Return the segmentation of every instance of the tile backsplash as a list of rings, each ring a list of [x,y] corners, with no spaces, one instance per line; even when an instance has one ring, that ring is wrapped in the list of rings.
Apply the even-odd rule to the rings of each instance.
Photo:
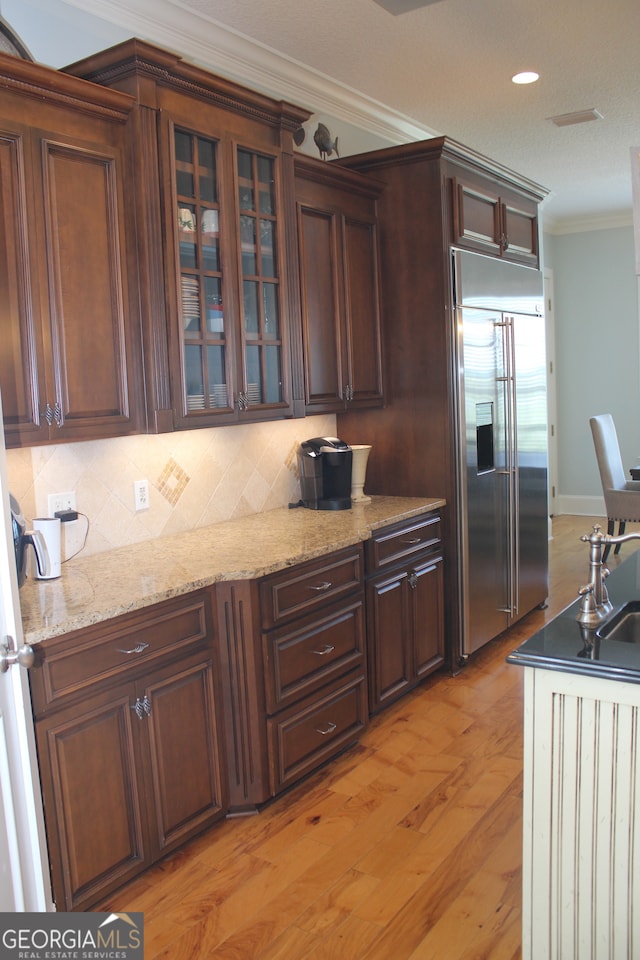
[[[335,436],[336,417],[330,415],[318,417],[76,443],[69,443],[7,451],[9,485],[27,520],[48,515],[48,494],[75,491],[79,520],[63,525],[63,555],[66,559],[81,549],[84,556],[133,543],[283,506],[300,498],[296,456],[299,443],[312,436]],[[135,512],[134,481],[147,478],[149,485],[149,509]]]

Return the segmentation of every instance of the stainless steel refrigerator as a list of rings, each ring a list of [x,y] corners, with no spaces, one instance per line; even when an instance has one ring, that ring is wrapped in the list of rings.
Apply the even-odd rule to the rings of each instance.
[[[537,606],[545,603],[548,592],[548,475],[545,330],[542,277],[539,270],[462,251],[453,252],[456,339],[455,349],[457,485],[459,528],[458,540],[462,635],[462,654],[464,658]]]

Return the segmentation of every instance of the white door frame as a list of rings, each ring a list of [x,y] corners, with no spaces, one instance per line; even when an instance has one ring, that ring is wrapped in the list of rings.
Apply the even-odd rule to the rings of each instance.
[[[554,295],[554,280],[553,269],[545,268],[543,273],[544,279],[544,306],[546,335],[547,379],[548,446],[548,456],[549,518],[556,514],[556,504],[558,492],[557,415],[557,399],[556,376]]]
[[[25,668],[13,663],[6,671],[0,671],[0,912],[46,912],[54,909],[50,884],[49,867],[29,689]],[[0,435],[0,644],[8,644],[7,638],[13,638],[14,649],[19,649],[24,643],[23,637],[10,515],[4,434]],[[0,397],[0,422],[3,417]]]

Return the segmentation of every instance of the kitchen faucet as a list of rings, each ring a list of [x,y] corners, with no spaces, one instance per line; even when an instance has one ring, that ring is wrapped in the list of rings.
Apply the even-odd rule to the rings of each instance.
[[[597,626],[613,609],[609,599],[605,581],[611,572],[602,562],[603,545],[620,544],[633,539],[640,539],[640,533],[631,533],[618,536],[603,534],[599,524],[595,524],[591,534],[580,536],[581,541],[590,543],[589,583],[579,588],[578,594],[582,598],[578,615],[576,619],[579,623],[589,626]]]

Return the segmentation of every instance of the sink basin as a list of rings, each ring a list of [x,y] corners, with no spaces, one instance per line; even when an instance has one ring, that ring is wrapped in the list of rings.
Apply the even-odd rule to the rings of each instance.
[[[640,643],[640,600],[634,600],[622,605],[595,633],[600,639],[612,640],[627,643]]]

